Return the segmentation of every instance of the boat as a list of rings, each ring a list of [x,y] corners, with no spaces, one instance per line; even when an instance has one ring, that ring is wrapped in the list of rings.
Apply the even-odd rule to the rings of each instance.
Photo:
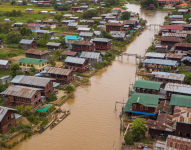
[[[47,123],[43,128],[38,131],[40,133],[41,133],[46,130],[49,126],[53,124],[56,119],[58,118],[58,114],[56,115],[54,115],[50,122]]]
[[[58,119],[50,126],[50,130],[51,129],[53,128],[57,125],[65,118],[70,114],[70,110],[67,111]]]

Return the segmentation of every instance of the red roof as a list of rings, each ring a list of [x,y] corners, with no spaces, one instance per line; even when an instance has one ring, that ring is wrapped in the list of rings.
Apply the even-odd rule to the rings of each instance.
[[[178,2],[180,0],[158,0],[158,2],[168,2],[166,1],[171,2]]]
[[[42,21],[45,22],[55,22],[50,20],[44,20],[46,21]]]
[[[154,4],[150,4],[149,8],[150,7],[155,7]]]
[[[77,54],[77,52],[69,51],[65,51],[61,54],[69,56],[76,56]]]
[[[51,3],[51,1],[42,1],[45,3]]]
[[[80,8],[78,7],[70,7],[73,8]]]
[[[41,26],[39,24],[31,23],[27,25],[29,26],[27,27],[34,27]]]
[[[166,25],[161,28],[163,29],[172,29],[179,30],[183,30],[183,27],[182,27],[178,25]]]

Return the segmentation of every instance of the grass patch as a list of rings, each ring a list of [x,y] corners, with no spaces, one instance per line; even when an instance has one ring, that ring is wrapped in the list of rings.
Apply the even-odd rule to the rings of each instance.
[[[6,76],[11,74],[11,71],[6,71],[0,70],[0,77]]]
[[[149,140],[147,139],[143,139],[141,142],[144,144],[148,144],[149,142]]]
[[[61,98],[62,101],[66,96],[67,95],[63,95]]]

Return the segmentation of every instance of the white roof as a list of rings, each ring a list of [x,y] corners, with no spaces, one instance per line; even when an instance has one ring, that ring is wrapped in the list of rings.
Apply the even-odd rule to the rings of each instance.
[[[164,53],[158,53],[152,52],[148,52],[144,55],[147,57],[153,57],[160,58],[164,58],[166,54]]]
[[[169,79],[173,80],[184,81],[185,75],[183,74],[170,73],[166,72],[152,72],[153,75],[155,75],[155,77],[160,78]]]
[[[85,60],[84,58],[72,57],[68,56],[65,60],[66,64],[68,61],[69,63],[82,64],[86,61]]]
[[[91,28],[78,28],[77,30],[89,31]]]
[[[99,59],[100,53],[90,52],[84,52],[84,50],[80,56],[82,58],[86,58],[95,59]]]
[[[4,60],[0,59],[0,65],[8,65],[6,64],[10,61],[7,60]]]
[[[178,66],[178,62],[177,61],[162,59],[146,59],[141,63],[154,64],[162,65],[173,66]]]
[[[191,94],[191,86],[189,85],[174,83],[167,83],[164,90],[166,91],[170,91],[180,93]]]

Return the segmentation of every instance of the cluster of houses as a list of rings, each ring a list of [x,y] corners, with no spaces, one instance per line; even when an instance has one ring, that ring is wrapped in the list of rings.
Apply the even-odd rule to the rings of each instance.
[[[154,142],[153,149],[158,149],[162,150],[169,149],[190,149],[191,141],[191,129],[190,131],[191,123],[191,85],[184,84],[185,76],[184,74],[170,73],[172,70],[176,70],[177,67],[183,62],[186,68],[190,68],[191,63],[190,58],[191,43],[185,43],[186,39],[190,34],[191,30],[191,25],[184,23],[183,19],[183,15],[170,15],[169,18],[170,20],[169,25],[165,25],[160,28],[159,35],[163,37],[157,43],[156,41],[155,50],[157,52],[147,52],[145,55],[145,60],[143,60],[143,67],[145,68],[146,72],[150,74],[151,81],[145,80],[138,80],[134,83],[130,98],[128,100],[123,110],[126,115],[130,118],[139,117],[141,116],[147,119],[147,123],[146,126],[150,137],[159,139]],[[161,72],[165,66],[170,66],[170,72]]]

